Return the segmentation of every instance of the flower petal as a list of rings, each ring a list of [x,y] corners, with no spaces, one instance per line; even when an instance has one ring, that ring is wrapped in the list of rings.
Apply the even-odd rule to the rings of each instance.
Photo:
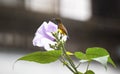
[[[56,42],[50,40],[46,38],[43,38],[41,41],[44,46],[44,47],[47,51],[51,50],[55,50],[54,49],[50,47],[50,43],[51,45],[55,45]]]
[[[44,38],[40,35],[35,35],[35,36],[33,40],[33,44],[34,46],[43,47],[45,45],[41,42],[42,41],[40,40]]]
[[[53,35],[52,36],[52,32],[57,32],[58,28],[58,26],[52,22],[50,20],[48,24],[44,26],[45,31],[44,32],[46,33],[44,33],[47,38],[51,40],[54,40],[55,39]]]
[[[41,26],[37,29],[36,34],[42,34],[43,36],[44,32],[44,26],[47,25],[47,22],[43,22]]]
[[[52,22],[50,20],[49,23],[43,22],[42,24],[37,30],[35,34],[35,36],[33,40],[33,44],[34,46],[43,47],[47,50],[52,50],[54,49],[50,48],[49,44],[50,46],[50,44],[53,45],[56,43],[54,40],[55,39],[53,35],[52,36],[52,32],[56,32],[58,30],[58,26]]]
[[[45,28],[47,32],[56,32],[58,30],[58,26],[52,22],[50,20],[46,26],[45,24]]]

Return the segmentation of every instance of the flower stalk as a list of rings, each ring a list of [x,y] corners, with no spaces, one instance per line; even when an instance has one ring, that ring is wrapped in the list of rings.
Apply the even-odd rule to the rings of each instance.
[[[88,61],[88,66],[87,64],[86,73],[88,71],[90,63],[90,61]]]
[[[58,45],[57,48],[60,50],[62,50],[62,56],[61,54],[62,60],[60,59],[61,62],[65,65],[66,65],[66,66],[69,70],[73,72],[73,74],[79,74],[79,72],[75,66],[74,62],[73,61],[69,55],[68,55],[66,50],[65,47],[65,43],[66,42],[62,41],[61,42],[62,36],[65,36],[59,32],[59,29],[57,33],[52,33],[55,38],[56,41]],[[59,38],[58,35],[61,34],[61,36]],[[56,47],[56,46],[55,45],[55,47]],[[68,63],[69,63],[69,64],[68,65]]]
[[[74,69],[75,73],[79,73],[78,72],[76,68],[74,63],[73,62],[73,61],[70,56],[66,54],[66,49],[64,48],[64,44],[62,44],[62,50],[65,57],[73,69]]]

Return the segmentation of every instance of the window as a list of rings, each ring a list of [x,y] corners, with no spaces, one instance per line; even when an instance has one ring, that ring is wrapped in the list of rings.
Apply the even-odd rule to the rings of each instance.
[[[91,0],[61,0],[60,3],[60,15],[63,17],[74,19],[78,20],[85,21],[89,19],[90,19],[92,13],[91,10]]]
[[[55,8],[54,4],[54,0],[25,0],[25,4],[26,8],[34,11],[45,13],[54,13],[54,6]]]

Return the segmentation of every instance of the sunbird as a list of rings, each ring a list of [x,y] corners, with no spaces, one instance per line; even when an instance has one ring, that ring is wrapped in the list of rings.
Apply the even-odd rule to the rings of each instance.
[[[59,18],[54,18],[53,20],[55,21],[58,26],[59,33],[60,32],[63,34],[68,36],[68,34],[67,30]]]

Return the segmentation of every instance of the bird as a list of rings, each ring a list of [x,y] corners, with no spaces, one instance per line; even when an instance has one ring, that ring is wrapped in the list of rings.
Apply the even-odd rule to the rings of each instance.
[[[68,32],[66,28],[63,24],[61,20],[58,18],[53,18],[53,19],[58,26],[58,28],[59,32],[63,34],[63,35],[67,35],[68,37]]]

